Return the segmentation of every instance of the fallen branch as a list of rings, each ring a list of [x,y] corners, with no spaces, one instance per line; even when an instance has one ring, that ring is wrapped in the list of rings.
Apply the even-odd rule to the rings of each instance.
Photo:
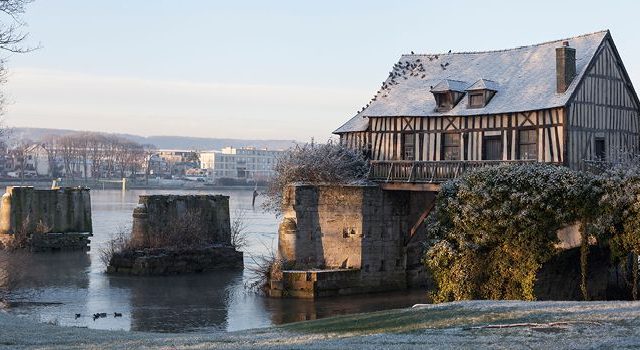
[[[538,323],[521,323],[503,324],[499,324],[479,326],[466,327],[462,330],[470,330],[493,329],[516,328],[530,327],[528,328],[545,328],[561,326],[567,326],[571,324],[592,324],[601,325],[597,322],[583,321],[576,321],[572,322],[568,321],[562,321],[560,322]]]

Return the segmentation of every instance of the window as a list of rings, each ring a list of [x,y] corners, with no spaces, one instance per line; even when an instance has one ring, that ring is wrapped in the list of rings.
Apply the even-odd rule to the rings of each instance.
[[[483,160],[502,160],[502,149],[503,151],[502,142],[502,136],[498,135],[494,136],[485,136],[483,139]]]
[[[474,93],[470,93],[469,98],[469,107],[474,108],[479,108],[484,107],[485,103],[485,100],[484,93],[480,92],[476,92]]]
[[[459,101],[461,100],[465,93],[456,91],[450,90],[443,92],[433,92],[437,107],[436,108],[436,112],[443,112],[448,111],[454,108]]]
[[[597,137],[595,138],[594,149],[594,155],[597,160],[605,161],[606,157],[606,148],[605,139],[602,137]]]
[[[450,109],[452,104],[451,101],[451,95],[448,93],[436,93],[438,94],[434,94],[437,104],[438,111],[439,110],[446,110]]]
[[[523,160],[532,159],[537,159],[537,152],[538,148],[537,143],[537,131],[534,129],[529,129],[525,130],[518,130],[518,158]]]
[[[414,134],[410,133],[406,133],[408,134],[403,134],[403,160],[414,160],[415,158],[414,151],[415,153],[415,138]]]
[[[441,160],[460,160],[460,133],[444,133],[442,137],[442,145]]]

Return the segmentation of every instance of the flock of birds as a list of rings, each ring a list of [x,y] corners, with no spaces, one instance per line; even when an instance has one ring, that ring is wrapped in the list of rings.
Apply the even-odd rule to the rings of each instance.
[[[419,57],[413,60],[409,59],[405,61],[401,61],[395,64],[394,65],[392,70],[389,74],[388,79],[382,83],[381,89],[377,91],[373,98],[363,107],[359,110],[358,110],[356,114],[363,112],[372,103],[377,100],[378,96],[387,97],[392,86],[399,84],[398,80],[402,79],[406,80],[410,77],[414,76],[423,79],[426,77],[424,65],[423,61]],[[424,55],[423,57],[430,61],[437,60],[442,56],[434,53],[434,55]],[[450,63],[448,62],[440,63],[441,70],[446,70]],[[414,51],[411,51],[411,55],[415,55]],[[449,50],[447,54],[451,54],[451,50]]]
[[[94,321],[100,318],[105,318],[107,317],[107,313],[95,313],[92,315],[93,321]],[[123,316],[122,313],[114,312],[113,314],[114,318],[118,318]],[[82,317],[82,314],[78,313],[75,314],[75,319],[78,319]]]

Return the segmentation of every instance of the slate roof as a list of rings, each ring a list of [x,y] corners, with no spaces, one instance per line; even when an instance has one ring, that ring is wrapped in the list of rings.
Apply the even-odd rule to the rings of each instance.
[[[363,110],[333,133],[366,130],[369,117],[379,117],[402,116],[411,117],[484,115],[544,109],[565,106],[600,45],[607,35],[609,31],[601,31],[571,38],[558,40],[506,50],[439,54],[410,54],[401,56],[399,62],[394,65],[387,79],[373,99]],[[431,90],[444,81],[468,82],[462,91],[470,88],[483,79],[485,85],[488,80],[497,85],[497,92],[488,105],[482,108],[468,109],[468,94],[451,110],[444,112],[436,112],[436,102]],[[576,50],[576,76],[565,93],[556,93],[556,66],[555,49],[561,46],[563,41],[569,41],[569,45]]]
[[[499,84],[493,81],[486,79],[480,79],[477,81],[469,87],[466,88],[466,91],[482,90],[486,90],[499,91]]]
[[[470,84],[467,82],[455,80],[448,79],[444,79],[437,84],[429,90],[432,92],[443,92],[451,90],[453,91],[464,92]]]

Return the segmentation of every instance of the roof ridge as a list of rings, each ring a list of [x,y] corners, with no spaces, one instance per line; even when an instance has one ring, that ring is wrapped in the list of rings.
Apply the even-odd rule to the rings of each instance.
[[[411,54],[402,54],[400,58],[407,57],[414,57],[437,56],[441,56],[459,54],[478,54],[491,53],[512,51],[517,50],[549,44],[568,40],[581,38],[593,35],[604,33],[610,33],[609,29],[602,30],[571,37],[553,40],[543,42],[534,44],[526,45],[505,49],[490,50],[476,51],[467,51],[444,53],[433,53]]]

